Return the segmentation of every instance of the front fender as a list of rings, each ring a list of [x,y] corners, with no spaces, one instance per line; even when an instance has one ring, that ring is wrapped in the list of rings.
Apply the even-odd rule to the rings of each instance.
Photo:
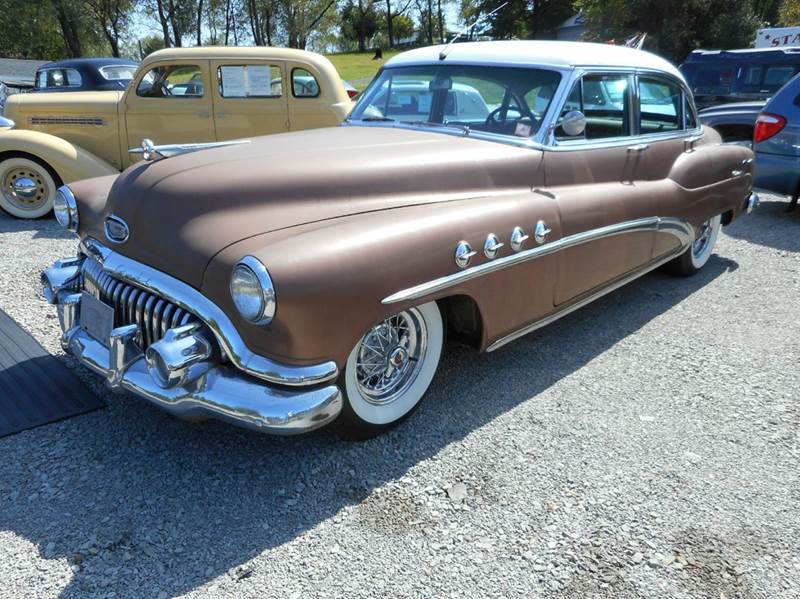
[[[56,136],[40,132],[21,129],[0,130],[0,158],[7,153],[21,153],[33,156],[51,167],[59,177],[64,184],[83,179],[107,175],[116,175],[120,172],[108,163],[82,148]]]
[[[223,250],[208,264],[202,291],[229,314],[251,350],[279,360],[311,362],[332,358],[341,367],[358,339],[379,321],[408,307],[451,296],[467,296],[475,303],[483,324],[481,347],[491,338],[508,329],[541,302],[541,311],[552,310],[552,287],[541,282],[555,280],[555,257],[548,257],[516,267],[524,269],[525,276],[513,276],[523,271],[503,270],[425,294],[411,300],[385,304],[381,301],[398,291],[460,271],[454,261],[454,249],[460,240],[467,240],[477,252],[470,265],[489,261],[482,252],[487,233],[494,232],[505,242],[499,256],[512,254],[508,238],[514,226],[525,226],[530,232],[539,217],[552,224],[554,238],[561,234],[555,202],[538,203],[529,189],[505,194],[375,212],[304,225],[249,238]],[[245,255],[253,255],[263,262],[274,281],[277,298],[277,314],[269,327],[256,327],[239,318],[230,298],[228,282],[234,264]]]

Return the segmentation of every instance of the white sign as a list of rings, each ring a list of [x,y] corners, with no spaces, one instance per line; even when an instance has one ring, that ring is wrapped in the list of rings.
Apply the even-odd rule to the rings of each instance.
[[[756,48],[771,48],[800,46],[800,27],[788,27],[784,28],[770,28],[758,30],[755,45]]]

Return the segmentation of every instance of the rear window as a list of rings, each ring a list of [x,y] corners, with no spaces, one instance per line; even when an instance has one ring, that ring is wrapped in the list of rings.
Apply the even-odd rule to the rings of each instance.
[[[753,92],[770,93],[776,91],[798,72],[798,67],[791,65],[775,65],[771,66],[761,65],[752,65],[754,66],[745,67],[742,79],[741,90],[747,92]]]
[[[45,88],[80,87],[82,83],[82,79],[80,74],[77,70],[69,68],[57,68],[53,69],[45,69],[38,72],[36,78],[36,88]]]
[[[104,79],[111,81],[128,80],[132,80],[134,76],[136,67],[124,65],[115,65],[113,66],[105,66],[100,68],[99,70]]]
[[[693,92],[699,94],[725,94],[730,92],[732,84],[735,78],[735,68],[731,66],[705,66],[697,69],[691,81]]]

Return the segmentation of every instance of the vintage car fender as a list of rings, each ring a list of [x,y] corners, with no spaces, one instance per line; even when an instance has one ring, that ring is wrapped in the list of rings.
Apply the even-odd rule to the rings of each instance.
[[[557,255],[550,255],[510,267],[520,273],[512,293],[507,287],[507,271],[498,271],[402,301],[385,301],[396,293],[461,271],[453,259],[458,242],[467,239],[476,253],[469,266],[487,263],[483,245],[488,233],[494,232],[506,241],[497,258],[514,254],[507,240],[514,227],[521,226],[531,235],[524,248],[536,247],[532,233],[538,219],[545,219],[552,230],[551,239],[559,239],[561,232],[557,206],[550,200],[539,203],[531,189],[504,194],[410,206],[304,225],[253,237],[226,248],[213,259],[206,270],[202,291],[233,317],[236,326],[251,351],[287,361],[315,362],[324,359],[334,360],[341,367],[359,338],[378,322],[408,307],[435,300],[458,303],[455,328],[463,328],[471,343],[484,350],[492,339],[513,328],[520,313],[534,309],[544,314],[553,310],[552,298],[535,292],[540,278],[553,279],[557,273]],[[227,287],[233,266],[245,255],[253,255],[265,264],[274,282],[277,296],[276,316],[268,327],[255,326],[239,318]],[[446,314],[452,306],[444,305]]]
[[[108,163],[89,152],[59,137],[36,131],[16,129],[0,130],[0,159],[6,154],[26,154],[44,163],[54,170],[63,184],[83,179],[120,173],[119,171]]]

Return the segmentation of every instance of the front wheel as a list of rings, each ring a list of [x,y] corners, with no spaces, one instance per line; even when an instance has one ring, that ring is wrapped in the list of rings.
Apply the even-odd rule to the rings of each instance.
[[[398,424],[411,414],[418,405],[432,382],[440,360],[444,338],[444,327],[441,314],[435,301],[416,307],[410,308],[386,319],[369,330],[359,341],[350,353],[340,384],[344,391],[345,406],[335,425],[338,431],[349,438],[361,440],[370,438]]]
[[[691,276],[700,270],[708,261],[712,253],[721,228],[721,216],[718,215],[703,223],[698,231],[694,241],[684,253],[666,264],[665,268],[671,273],[680,276]]]
[[[56,175],[45,165],[37,161],[19,156],[13,156],[0,162],[0,208],[16,217],[29,219],[42,217],[52,210],[53,204],[58,186]]]

